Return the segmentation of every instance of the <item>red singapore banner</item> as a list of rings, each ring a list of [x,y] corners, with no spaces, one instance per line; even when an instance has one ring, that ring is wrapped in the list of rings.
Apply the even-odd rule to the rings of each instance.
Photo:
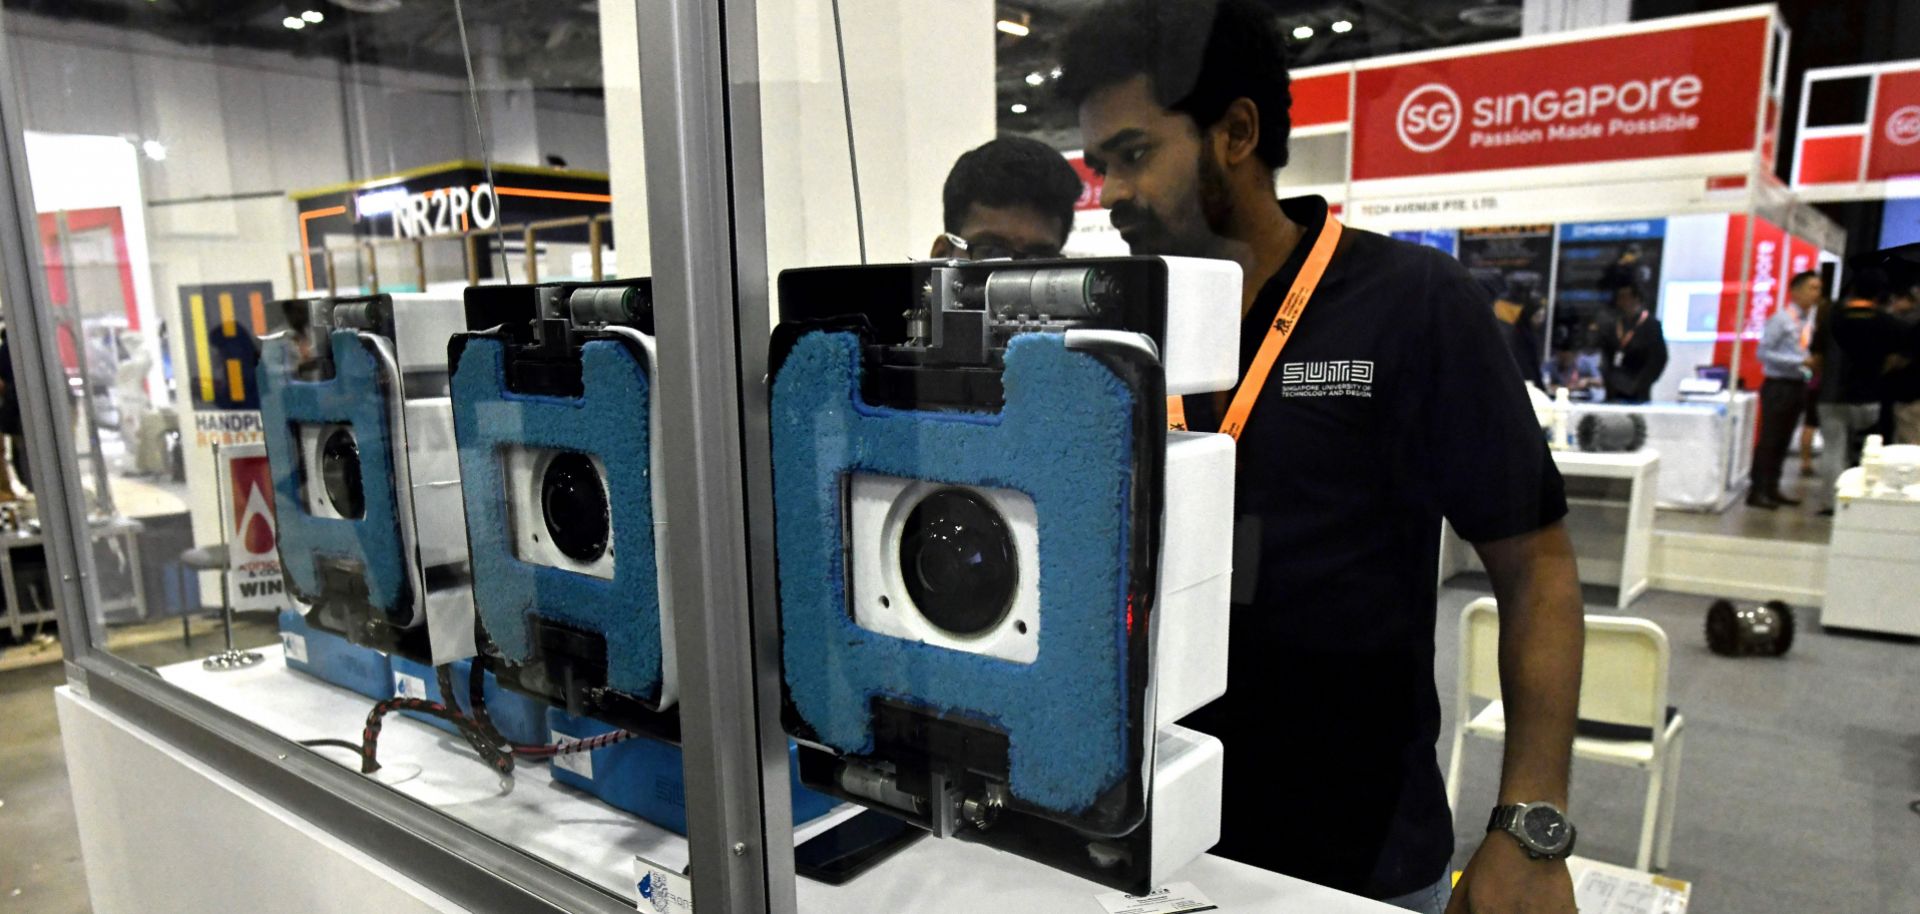
[[[1350,119],[1349,96],[1351,73],[1343,68],[1338,72],[1296,77],[1291,82],[1291,128],[1296,129],[1346,123]]]
[[[1870,144],[1866,180],[1920,176],[1920,70],[1878,74],[1875,92],[1875,106],[1868,139]]]
[[[1769,18],[1754,18],[1360,69],[1356,75],[1352,177],[1360,180],[1754,150],[1758,142],[1764,66],[1769,43]]]

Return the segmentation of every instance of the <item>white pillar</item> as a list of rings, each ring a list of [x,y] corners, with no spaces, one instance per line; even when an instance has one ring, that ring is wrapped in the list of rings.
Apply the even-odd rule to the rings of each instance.
[[[961,153],[995,137],[994,6],[990,0],[841,0],[842,22],[869,261],[897,262],[925,254],[942,225],[941,190],[948,170]],[[830,0],[772,0],[758,4],[763,158],[770,279],[789,267],[859,263],[853,185]],[[634,0],[601,0],[600,9],[608,143],[614,219],[621,275],[646,275],[648,260],[643,134]]]
[[[1522,35],[1529,36],[1610,24],[1625,23],[1631,20],[1631,0],[1523,0]]]
[[[501,64],[501,34],[497,25],[481,25],[473,30],[473,62],[480,103],[483,107],[487,149],[495,162],[535,166],[546,164],[540,153],[536,105],[531,84],[523,80],[510,86]]]
[[[994,6],[990,0],[841,0],[841,11],[869,262],[897,262],[924,255],[942,226],[941,191],[947,171],[961,153],[995,137],[994,64]],[[779,0],[758,5],[770,277],[792,266],[859,263],[851,172],[831,7],[828,0]]]
[[[637,0],[601,0],[599,6],[604,102],[614,240],[618,252],[616,266],[620,277],[643,277],[651,274],[643,127],[641,109],[637,11]]]

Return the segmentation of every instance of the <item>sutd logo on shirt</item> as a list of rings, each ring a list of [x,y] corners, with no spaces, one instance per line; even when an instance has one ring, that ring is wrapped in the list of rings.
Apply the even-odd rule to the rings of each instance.
[[[1331,360],[1325,361],[1283,363],[1281,373],[1282,395],[1289,397],[1335,397],[1340,396],[1371,397],[1375,363],[1370,360]]]

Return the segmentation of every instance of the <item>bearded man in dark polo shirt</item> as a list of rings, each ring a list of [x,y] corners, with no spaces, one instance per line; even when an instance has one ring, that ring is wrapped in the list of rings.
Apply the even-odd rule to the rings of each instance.
[[[1270,11],[1245,1],[1121,2],[1094,11],[1063,39],[1061,91],[1077,107],[1088,164],[1105,176],[1102,203],[1134,253],[1229,258],[1243,267],[1242,383],[1230,397],[1185,397],[1189,427],[1239,433],[1236,554],[1259,557],[1236,568],[1228,693],[1187,722],[1222,738],[1228,748],[1221,855],[1421,911],[1574,913],[1566,864],[1573,831],[1564,814],[1583,645],[1582,602],[1567,534],[1562,484],[1480,287],[1445,254],[1334,223],[1319,197],[1275,200],[1273,174],[1286,164],[1290,98],[1284,48]],[[1508,729],[1499,795],[1488,833],[1448,900],[1453,828],[1435,752],[1440,720],[1434,672],[1438,535],[1443,515],[1475,547],[1489,571],[1501,612],[1499,658]]]

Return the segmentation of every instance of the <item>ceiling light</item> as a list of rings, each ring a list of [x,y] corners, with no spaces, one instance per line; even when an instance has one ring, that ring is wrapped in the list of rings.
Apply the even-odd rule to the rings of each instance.
[[[167,157],[167,147],[158,140],[150,139],[141,142],[141,150],[146,157],[153,161],[164,161]]]
[[[1292,30],[1292,34],[1295,39],[1304,40],[1311,38],[1314,33],[1314,29],[1308,25],[1301,25],[1296,27]]]
[[[1029,109],[1027,105],[1023,103],[1015,103],[1010,106],[1010,111],[1014,114],[1025,114]]]
[[[1350,20],[1335,20],[1330,26],[1331,31],[1342,34],[1350,32],[1353,28],[1353,24]]]
[[[302,29],[307,25],[306,21],[298,17],[288,16],[282,20],[282,25],[286,28],[292,30],[298,30]]]
[[[318,24],[324,21],[324,14],[317,10],[305,10],[300,16],[305,22],[313,24]]]
[[[1046,77],[1042,73],[1036,72],[1031,72],[1025,78],[1025,82],[1030,86],[1040,86],[1046,81]]]
[[[1030,32],[1030,27],[1024,23],[1011,20],[1001,19],[996,22],[996,29],[1003,33],[1017,37],[1026,37]]]

